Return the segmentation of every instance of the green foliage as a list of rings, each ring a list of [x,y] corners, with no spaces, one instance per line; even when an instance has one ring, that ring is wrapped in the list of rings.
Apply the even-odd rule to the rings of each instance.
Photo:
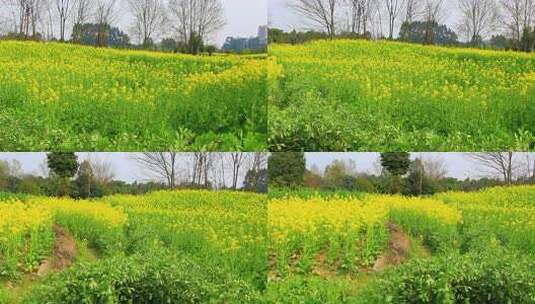
[[[264,299],[264,303],[289,303],[296,304],[300,303],[315,304],[321,304],[326,303],[331,304],[346,303],[352,298],[348,294],[348,290],[351,283],[344,280],[333,278],[325,279],[313,276],[305,276],[295,275],[270,284],[265,294]]]
[[[280,71],[273,74],[270,86],[273,90],[268,103],[269,125],[270,132],[268,142],[271,151],[471,151],[529,150],[535,138],[533,111],[535,95],[532,86],[535,60],[528,54],[462,49],[431,47],[396,42],[353,40],[320,40],[299,45],[271,44],[269,50]]]
[[[535,260],[529,257],[503,251],[490,249],[485,252],[479,252],[462,255],[455,253],[434,257],[429,260],[415,259],[393,270],[387,272],[360,294],[358,303],[501,303],[532,303],[535,298],[535,276],[533,272],[535,265]]]
[[[60,177],[65,178],[69,178],[73,177],[76,173],[79,165],[77,161],[77,155],[73,152],[52,152],[47,154],[47,162],[48,166],[53,173]]]
[[[304,153],[294,152],[277,152],[270,155],[268,159],[268,167],[269,183],[274,186],[293,187],[303,185],[303,178],[306,168]]]
[[[141,253],[126,257],[120,255],[94,263],[81,263],[61,273],[52,275],[39,286],[34,291],[23,303],[157,303],[246,303],[253,302],[258,297],[257,293],[241,281],[231,277],[213,268],[201,266],[183,255],[169,253],[161,247],[149,252]]]

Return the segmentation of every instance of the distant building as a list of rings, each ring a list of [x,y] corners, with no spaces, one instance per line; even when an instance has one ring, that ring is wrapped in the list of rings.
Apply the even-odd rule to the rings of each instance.
[[[224,44],[222,48],[223,51],[232,52],[241,52],[246,49],[253,51],[261,51],[266,49],[268,38],[268,26],[259,26],[257,37],[251,37],[247,38],[239,37],[227,37]]]

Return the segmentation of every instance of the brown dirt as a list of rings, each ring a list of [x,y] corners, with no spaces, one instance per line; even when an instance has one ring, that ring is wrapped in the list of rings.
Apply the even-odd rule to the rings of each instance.
[[[390,237],[387,249],[379,256],[374,265],[373,268],[374,271],[381,271],[390,266],[395,266],[399,265],[406,260],[411,244],[410,240],[406,234],[397,226],[394,224],[390,223],[386,225],[390,233]]]
[[[53,227],[55,238],[54,250],[53,255],[42,262],[38,270],[37,275],[39,276],[43,276],[53,271],[59,271],[69,266],[73,263],[74,259],[77,254],[76,245],[73,237],[60,227],[59,225],[55,224]]]

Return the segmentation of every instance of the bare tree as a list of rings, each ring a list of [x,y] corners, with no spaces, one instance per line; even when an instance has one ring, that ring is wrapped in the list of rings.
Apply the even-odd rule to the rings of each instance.
[[[516,156],[514,152],[490,152],[488,153],[474,153],[469,155],[470,158],[477,163],[485,168],[487,172],[496,175],[501,176],[506,184],[510,185],[513,181],[515,171],[517,167],[515,159]]]
[[[406,11],[405,20],[403,20],[407,23],[412,23],[417,17],[420,13],[421,7],[421,0],[406,0]]]
[[[110,28],[116,17],[115,13],[115,6],[116,0],[96,0],[95,5],[94,18],[97,25],[97,46],[105,46],[107,43],[107,36]]]
[[[113,168],[112,163],[109,162],[102,158],[96,158],[98,157],[93,158],[89,155],[87,160],[90,164],[94,180],[102,184],[108,184],[114,179],[115,175]]]
[[[162,29],[166,19],[165,14],[165,6],[162,0],[128,0],[130,10],[134,18],[133,23],[133,28],[134,34],[138,36],[141,43],[146,47],[151,44],[154,33],[155,34]]]
[[[433,180],[438,180],[443,179],[446,175],[448,171],[447,172],[447,167],[443,158],[439,157],[423,156],[422,158],[422,162],[426,176]]]
[[[495,0],[459,0],[458,4],[461,14],[461,20],[459,26],[459,30],[466,35],[467,40],[471,42],[474,46],[478,44],[492,31],[496,28],[498,20],[498,6]]]
[[[395,23],[404,3],[403,2],[405,1],[401,0],[385,0],[385,4],[388,15],[389,27],[389,39],[393,39]]]
[[[425,29],[425,44],[434,44],[434,28],[439,22],[442,17],[443,12],[444,0],[425,0],[423,7],[423,13],[425,24],[426,24]]]
[[[38,29],[38,25],[40,21],[41,15],[41,11],[45,3],[45,0],[12,0],[11,4],[14,9],[13,14],[15,23],[17,27],[17,32],[27,38],[33,37],[33,38],[37,37]]]
[[[151,153],[147,152],[145,153],[137,154],[132,157],[140,165],[156,176],[156,177],[166,181],[169,188],[173,189],[176,185],[177,157],[177,152],[157,152]]]
[[[65,41],[65,34],[66,24],[69,17],[70,17],[71,11],[73,4],[73,0],[55,0],[56,7],[58,14],[59,18],[60,34],[60,41]]]
[[[249,153],[239,152],[232,152],[230,154],[232,169],[232,187],[235,191],[237,188],[238,182],[240,174],[242,167],[247,160],[249,155],[251,155]]]
[[[369,27],[371,23],[374,14],[377,10],[378,6],[378,0],[346,0],[349,1],[350,11],[350,32],[368,36],[369,32]]]
[[[336,12],[342,0],[293,0],[288,4],[294,11],[312,22],[316,25],[321,27],[332,39],[336,33]]]
[[[208,152],[194,152],[193,155],[193,165],[192,184],[194,185],[208,187],[210,186],[209,174],[212,169],[213,161],[212,153]]]
[[[74,12],[73,17],[74,15],[73,22],[74,26],[73,29],[72,38],[75,43],[80,43],[82,32],[81,34],[83,24],[88,22],[90,17],[93,13],[93,7],[94,3],[93,0],[76,0],[75,5]]]
[[[212,34],[225,25],[224,10],[222,3],[218,0],[169,0],[168,8],[172,16],[173,27],[178,35],[180,41],[188,45],[190,53],[197,54],[200,42],[205,40]]]
[[[525,30],[533,27],[535,20],[535,0],[502,0],[502,6],[504,14],[504,24],[511,35],[517,49],[519,47],[519,43]]]

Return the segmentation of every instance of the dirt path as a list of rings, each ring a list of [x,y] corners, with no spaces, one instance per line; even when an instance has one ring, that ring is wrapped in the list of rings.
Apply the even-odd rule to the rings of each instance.
[[[43,276],[53,271],[59,271],[71,265],[73,262],[77,254],[76,244],[73,237],[57,224],[54,224],[53,229],[55,236],[55,241],[53,255],[42,262],[38,270],[37,275],[39,276]]]
[[[379,256],[374,265],[373,268],[374,271],[381,271],[390,266],[397,266],[406,260],[409,251],[411,246],[411,242],[409,238],[397,225],[388,222],[387,227],[390,233],[390,238],[386,250]]]

